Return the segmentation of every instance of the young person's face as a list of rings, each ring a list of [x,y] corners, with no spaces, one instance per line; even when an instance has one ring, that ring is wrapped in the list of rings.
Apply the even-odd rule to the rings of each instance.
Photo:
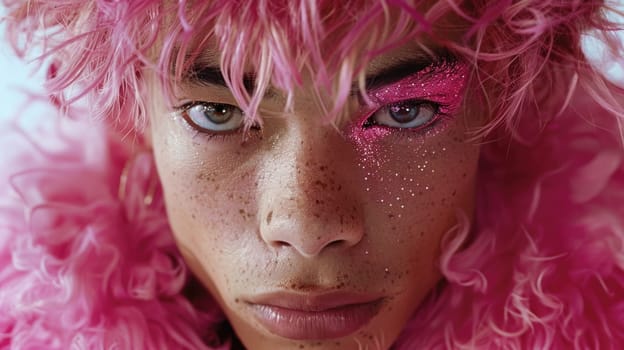
[[[467,141],[468,117],[461,112],[468,69],[462,62],[446,62],[414,72],[423,56],[417,49],[404,48],[375,59],[366,70],[368,77],[376,76],[376,86],[368,93],[378,107],[368,108],[354,95],[345,110],[346,118],[332,125],[322,122],[324,112],[313,102],[308,85],[295,94],[295,111],[289,115],[274,116],[284,106],[279,93],[267,95],[261,107],[264,125],[250,129],[243,142],[242,116],[227,88],[214,81],[184,83],[180,96],[181,112],[156,114],[151,121],[152,144],[164,190],[169,218],[179,247],[189,266],[220,304],[245,346],[251,349],[289,349],[312,346],[316,349],[388,348],[424,298],[442,278],[438,268],[441,238],[457,223],[458,213],[472,214],[474,186],[479,148]],[[206,64],[218,66],[218,58],[208,58]],[[396,65],[411,60],[414,65]]]

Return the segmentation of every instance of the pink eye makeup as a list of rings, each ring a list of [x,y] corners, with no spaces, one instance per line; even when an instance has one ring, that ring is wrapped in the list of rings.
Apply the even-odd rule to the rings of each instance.
[[[400,132],[413,136],[430,131],[454,116],[461,105],[467,79],[468,67],[466,63],[454,61],[433,65],[391,84],[371,90],[367,94],[374,105],[364,107],[362,116],[349,127],[348,135],[358,143],[373,141],[390,134]]]
[[[466,62],[450,58],[429,65],[420,70],[403,77],[396,75],[385,80],[393,80],[388,84],[373,88],[367,94],[371,103],[363,105],[360,113],[345,130],[347,138],[351,140],[360,156],[358,163],[363,175],[363,185],[374,201],[385,206],[389,214],[397,218],[423,203],[423,198],[429,198],[437,188],[447,188],[441,185],[447,175],[437,166],[446,160],[461,155],[465,147],[460,140],[456,120],[461,107],[467,83],[469,67]]]

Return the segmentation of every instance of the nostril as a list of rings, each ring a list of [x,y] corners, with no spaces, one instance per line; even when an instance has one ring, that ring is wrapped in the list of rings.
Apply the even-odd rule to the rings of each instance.
[[[337,251],[346,249],[357,244],[363,236],[363,231],[355,214],[351,216],[347,213],[343,212],[340,207],[327,206],[319,207],[296,206],[288,204],[279,203],[279,207],[268,207],[260,214],[258,232],[259,237],[272,249],[288,251],[292,249],[298,251],[301,256],[310,257],[320,254],[325,248]],[[311,201],[316,200],[311,197]]]
[[[340,240],[335,240],[328,243],[322,248],[326,249],[324,248],[338,247],[344,245],[348,245],[348,241],[343,239],[338,239]]]
[[[273,245],[278,248],[282,248],[287,247],[292,245],[285,241],[276,241],[272,243],[274,244]]]

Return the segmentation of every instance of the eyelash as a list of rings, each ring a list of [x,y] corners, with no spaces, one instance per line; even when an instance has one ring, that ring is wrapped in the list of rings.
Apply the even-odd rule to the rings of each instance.
[[[362,131],[369,129],[378,128],[385,129],[393,132],[400,136],[414,136],[414,134],[423,134],[435,128],[441,120],[448,116],[444,111],[446,106],[440,103],[428,100],[416,99],[408,99],[380,105],[366,113],[362,118],[358,118],[357,122],[353,126]],[[433,114],[430,119],[421,125],[414,127],[408,127],[404,128],[373,123],[371,122],[371,118],[385,109],[387,110],[396,106],[406,106],[422,108],[422,106],[431,107]],[[197,107],[210,108],[225,107],[237,109],[233,112],[243,113],[237,106],[221,103],[202,101],[191,101],[175,108],[176,113],[182,117],[187,125],[191,127],[197,134],[206,137],[211,140],[215,139],[224,140],[242,133],[242,127],[221,131],[208,129],[200,126],[189,116],[191,109]],[[258,127],[252,126],[251,130],[260,130],[259,125]]]
[[[439,122],[449,115],[443,111],[447,110],[447,106],[441,103],[429,100],[419,99],[407,99],[390,103],[382,104],[364,115],[355,126],[362,129],[381,128],[390,130],[400,135],[410,136],[414,136],[414,134],[423,134],[430,130],[434,129]],[[425,107],[431,107],[432,115],[429,120],[418,126],[404,128],[379,124],[371,124],[370,119],[377,113],[385,109],[387,110],[396,106],[407,106],[420,108]]]
[[[204,108],[204,111],[210,108],[214,111],[221,107],[225,107],[232,109],[231,112],[240,114],[241,118],[244,118],[244,114],[239,107],[230,104],[204,101],[190,101],[174,108],[175,113],[183,118],[185,123],[195,131],[199,135],[206,137],[211,140],[216,138],[221,140],[225,140],[234,135],[242,133],[242,126],[239,126],[233,129],[213,130],[203,127],[193,120],[192,116],[190,114],[193,108],[199,107]],[[256,130],[260,128],[252,125],[251,130]],[[209,122],[214,123],[214,120]]]

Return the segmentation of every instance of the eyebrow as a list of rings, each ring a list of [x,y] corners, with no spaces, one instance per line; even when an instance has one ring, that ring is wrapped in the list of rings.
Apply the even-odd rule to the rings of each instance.
[[[209,86],[214,85],[227,88],[227,84],[219,67],[200,64],[196,64],[191,67],[183,77],[182,81],[186,84],[200,86]],[[255,83],[255,74],[245,74],[243,77],[243,84],[248,92],[251,92]]]
[[[366,90],[375,90],[385,86],[390,85],[399,81],[406,77],[413,75],[429,68],[433,68],[455,63],[458,60],[456,56],[446,50],[443,49],[435,51],[433,55],[423,55],[413,58],[402,59],[395,63],[371,75],[366,76],[365,81]],[[360,91],[356,83],[352,87],[352,91]]]
[[[429,68],[455,62],[458,59],[453,54],[443,49],[434,51],[434,54],[425,54],[415,57],[400,59],[395,63],[371,75],[366,76],[365,80],[366,88],[370,90],[374,90],[394,83],[406,77],[417,73]],[[227,88],[225,79],[219,67],[199,63],[192,66],[183,77],[183,83],[188,85],[197,86],[215,86]],[[255,82],[255,74],[249,73],[243,75],[243,84],[248,92],[252,93]],[[352,87],[352,93],[360,90],[356,82]],[[269,90],[266,95],[274,95]]]

